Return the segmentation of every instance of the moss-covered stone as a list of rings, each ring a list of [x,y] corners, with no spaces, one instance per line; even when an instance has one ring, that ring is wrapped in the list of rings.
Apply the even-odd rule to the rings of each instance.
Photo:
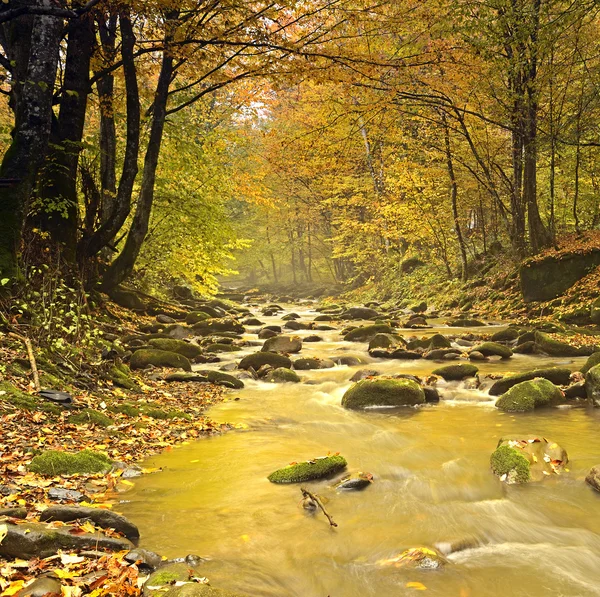
[[[227,332],[238,334],[242,334],[245,330],[244,326],[234,319],[223,318],[221,319],[208,319],[197,323],[193,325],[193,330],[198,334],[204,336]]]
[[[317,458],[313,460],[292,464],[276,471],[269,475],[268,480],[274,483],[297,483],[329,477],[345,469],[347,465],[347,461],[341,456],[337,455]]]
[[[461,318],[448,322],[448,325],[452,327],[480,327],[485,326],[485,323],[479,320],[466,318]]]
[[[211,315],[203,311],[198,311],[187,314],[185,318],[185,323],[189,325],[193,325],[197,323],[211,318]]]
[[[335,363],[329,359],[321,359],[313,357],[297,359],[293,362],[293,366],[295,370],[305,370],[326,369],[334,367]]]
[[[468,377],[474,377],[478,372],[478,368],[472,364],[464,363],[458,363],[441,367],[434,370],[433,374],[441,377],[447,381],[456,381],[464,379]]]
[[[108,375],[109,379],[117,386],[131,391],[138,392],[142,390],[137,383],[132,377],[130,368],[126,364],[120,363],[110,367]]]
[[[165,589],[177,582],[183,582],[188,581],[191,575],[191,571],[188,565],[183,562],[178,563],[172,563],[162,566],[150,575],[145,584],[144,591],[144,595],[165,595]],[[152,589],[149,587],[157,587],[157,589]]]
[[[57,405],[44,400],[36,396],[30,395],[21,391],[10,383],[6,382],[0,382],[0,401],[4,401],[12,407],[19,409],[33,411],[40,411],[53,414],[58,414],[62,411],[61,407]]]
[[[349,409],[362,409],[370,407],[389,407],[412,406],[425,403],[425,394],[423,390],[415,381],[406,379],[392,379],[379,378],[375,379],[363,379],[347,390],[342,399],[342,406]]]
[[[472,348],[472,351],[476,351],[482,354],[487,357],[492,356],[498,356],[503,359],[507,359],[513,356],[513,351],[506,346],[499,344],[495,342],[484,342]]]
[[[239,379],[233,376],[226,373],[220,371],[208,370],[203,370],[198,373],[206,376],[207,380],[211,383],[232,389],[240,389],[244,388],[244,383]]]
[[[586,372],[585,385],[586,393],[589,400],[596,406],[600,406],[600,364],[594,366]]]
[[[493,342],[512,341],[518,339],[520,334],[518,329],[513,327],[508,328],[497,332],[492,335],[491,339]]]
[[[536,330],[535,335],[535,339],[536,347],[541,351],[552,356],[578,356],[584,354],[581,349],[573,346],[565,342],[557,340],[542,332]]]
[[[268,352],[263,352],[259,352],[248,355],[242,359],[239,365],[239,369],[247,369],[252,368],[257,371],[262,366],[266,364],[276,368],[282,367],[290,369],[292,362],[288,357],[276,353]]]
[[[589,356],[584,365],[580,371],[585,374],[593,367],[600,364],[600,351],[598,351]]]
[[[299,377],[295,371],[286,368],[280,367],[272,371],[266,376],[265,381],[272,383],[284,383],[288,382],[293,383],[297,383],[301,381],[300,377]]]
[[[153,339],[148,342],[155,349],[172,352],[182,355],[188,359],[192,360],[202,354],[202,349],[197,345],[180,340],[168,338],[162,338],[158,339]]]
[[[153,365],[159,367],[180,368],[186,371],[191,371],[191,363],[186,357],[180,354],[168,351],[153,349],[142,349],[135,351],[131,358],[130,365],[132,369],[143,369],[149,365]]]
[[[498,396],[507,392],[510,388],[519,383],[537,378],[544,378],[556,385],[569,385],[571,372],[569,368],[555,367],[554,368],[536,369],[532,371],[517,374],[508,376],[496,381],[489,390],[489,394],[493,396]]]
[[[343,337],[345,341],[364,342],[372,340],[377,334],[392,334],[393,332],[392,328],[386,324],[374,324],[355,328],[350,331]]]
[[[429,343],[426,347],[429,350],[448,348],[450,348],[451,344],[450,340],[441,334],[435,334],[430,338]]]
[[[140,412],[139,408],[133,404],[127,403],[117,405],[112,405],[108,407],[109,412],[121,414],[125,414],[126,416],[133,417],[139,416]]]
[[[115,423],[109,417],[102,413],[93,409],[86,408],[81,411],[68,417],[67,422],[77,425],[90,424],[97,425],[103,427],[107,427]]]
[[[564,395],[559,388],[546,379],[540,378],[522,382],[513,386],[497,400],[496,407],[507,412],[528,412],[540,407],[549,406],[560,404],[565,401]]]
[[[495,475],[510,484],[517,483],[527,483],[530,479],[530,474],[529,461],[518,450],[507,445],[500,445],[492,454],[490,460],[491,469]]]
[[[84,450],[77,453],[72,453],[52,450],[48,450],[39,455],[34,457],[28,468],[30,471],[46,476],[79,474],[91,474],[108,472],[112,466],[112,462],[106,455],[90,450]]]

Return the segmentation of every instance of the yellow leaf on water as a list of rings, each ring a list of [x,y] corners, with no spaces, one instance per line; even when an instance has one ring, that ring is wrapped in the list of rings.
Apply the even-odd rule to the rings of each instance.
[[[199,459],[195,459],[190,461],[192,463],[196,463],[200,461]]]
[[[245,542],[251,541],[250,540],[250,536],[245,534],[243,535],[241,535],[241,539]]]
[[[424,591],[422,590],[427,590],[426,586],[419,582],[409,582],[405,584],[407,588],[412,588],[414,589]]]

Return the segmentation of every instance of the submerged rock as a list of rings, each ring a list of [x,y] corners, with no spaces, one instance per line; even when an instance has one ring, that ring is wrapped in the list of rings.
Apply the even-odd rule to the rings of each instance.
[[[287,466],[272,473],[268,476],[268,480],[273,483],[296,483],[325,478],[329,477],[345,469],[347,465],[347,461],[342,456],[336,455],[316,458],[312,460],[298,463],[294,463]]]
[[[448,562],[441,553],[436,550],[424,547],[409,548],[397,556],[386,560],[379,561],[378,564],[382,566],[391,566],[399,568],[417,569],[424,570],[434,570],[443,568]]]
[[[434,370],[433,374],[441,377],[447,381],[458,381],[468,377],[474,377],[478,372],[478,368],[472,364],[464,363],[442,366]]]
[[[503,394],[516,384],[537,378],[544,378],[556,385],[568,385],[570,381],[571,372],[569,368],[555,367],[554,368],[538,369],[531,371],[508,376],[496,381],[490,389],[489,394],[493,396],[498,396]]]
[[[302,358],[294,361],[293,364],[294,369],[299,370],[303,370],[326,369],[331,368],[335,366],[335,364],[332,360],[328,359],[310,358]]]
[[[596,465],[591,469],[585,479],[586,483],[587,483],[597,491],[600,491],[600,465]]]
[[[496,450],[492,453],[490,461],[492,472],[507,484],[517,484],[540,480],[547,476],[561,473],[568,462],[567,452],[557,444],[542,437],[529,436],[527,437],[505,437],[500,439]]]
[[[339,490],[361,490],[370,485],[373,481],[373,476],[371,473],[357,472],[359,473],[354,473],[345,477],[338,482],[335,487]]]
[[[276,353],[268,352],[263,352],[259,352],[248,355],[242,359],[238,366],[241,369],[247,369],[251,368],[257,371],[264,365],[269,365],[275,368],[283,367],[284,368],[290,369],[292,362],[288,357]]]
[[[372,340],[377,334],[392,334],[393,332],[392,328],[386,324],[374,324],[372,325],[359,327],[352,330],[345,334],[344,339],[347,341],[364,342]]]
[[[482,354],[487,357],[492,356],[498,356],[503,359],[507,359],[513,356],[513,351],[509,348],[503,345],[499,344],[495,342],[485,342],[474,347],[473,346],[472,352],[476,351]]]
[[[512,387],[497,400],[495,406],[501,410],[508,412],[528,412],[540,407],[551,406],[562,404],[565,400],[564,395],[560,389],[549,381],[542,378],[522,382]]]
[[[342,407],[355,410],[370,407],[388,407],[411,406],[425,403],[425,394],[423,388],[413,380],[405,379],[363,379],[347,390],[342,399]]]

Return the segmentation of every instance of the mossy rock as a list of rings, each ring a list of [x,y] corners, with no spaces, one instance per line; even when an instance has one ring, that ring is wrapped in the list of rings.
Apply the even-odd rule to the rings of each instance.
[[[213,587],[209,585],[195,582],[173,587],[166,592],[158,593],[162,597],[244,597],[244,595]]]
[[[124,414],[129,417],[136,417],[140,415],[140,409],[133,404],[127,403],[117,405],[112,405],[108,407],[108,411],[113,413]]]
[[[433,374],[441,377],[447,381],[458,381],[470,377],[476,376],[478,372],[478,368],[472,364],[464,363],[459,363],[441,367],[434,370]]]
[[[513,386],[497,400],[495,406],[501,410],[508,412],[528,412],[540,407],[562,404],[565,400],[564,396],[560,389],[549,381],[542,378],[522,382]]]
[[[189,580],[192,572],[186,563],[182,562],[180,563],[171,563],[160,567],[148,577],[144,587],[144,595],[165,595],[165,589],[177,582],[185,582]],[[151,589],[148,587],[161,587],[156,589]]]
[[[461,318],[448,322],[449,327],[480,327],[485,326],[485,323],[479,320],[466,318]]]
[[[519,450],[512,448],[507,445],[501,445],[491,454],[490,463],[492,472],[501,479],[509,484],[522,483],[528,482],[531,479],[528,459],[523,456]]]
[[[180,354],[168,351],[153,349],[140,349],[133,353],[130,362],[131,369],[143,369],[150,365],[158,367],[180,368],[186,371],[191,371],[191,363],[186,357]]]
[[[301,351],[302,347],[302,339],[298,336],[292,336],[280,335],[266,340],[261,350],[265,352],[288,353],[296,353]]]
[[[590,368],[586,374],[585,381],[585,388],[588,399],[596,406],[600,406],[600,364]]]
[[[168,338],[161,338],[159,339],[152,339],[148,342],[152,347],[159,350],[171,352],[179,354],[191,360],[201,355],[203,350],[199,346],[180,340]]]
[[[405,345],[405,343],[401,336],[396,335],[396,334],[378,333],[369,341],[368,351],[381,348],[384,349],[400,345]]]
[[[393,332],[392,328],[386,324],[375,324],[371,325],[354,328],[344,336],[344,341],[364,342],[372,340],[377,334],[392,334]]]
[[[272,473],[267,479],[273,483],[297,483],[326,478],[338,473],[346,468],[348,462],[341,456],[338,455],[316,458],[312,460],[289,465]]]
[[[493,342],[512,341],[518,339],[520,334],[518,329],[513,327],[508,328],[497,332],[492,335],[491,339]]]
[[[593,367],[600,364],[600,351],[598,351],[589,356],[584,365],[580,371],[585,374]]]
[[[583,354],[582,349],[572,346],[565,342],[554,339],[542,332],[536,331],[535,334],[535,342],[538,349],[543,352],[551,356],[579,356]]]
[[[28,468],[32,472],[47,476],[62,475],[107,473],[112,467],[112,462],[106,455],[90,450],[84,450],[77,453],[72,453],[52,450],[48,450],[34,457]]]
[[[60,414],[62,411],[61,407],[57,405],[44,400],[36,396],[30,395],[21,391],[10,383],[6,382],[0,382],[0,400],[5,402],[17,409],[32,411],[40,411],[53,414]]]
[[[113,385],[136,392],[140,392],[141,389],[135,380],[131,376],[131,369],[125,364],[119,363],[110,367],[108,374],[108,378],[112,381]]]
[[[206,346],[206,351],[214,353],[231,352],[238,352],[242,349],[238,346],[231,344],[227,344],[218,342],[216,343],[212,343]]]
[[[508,376],[494,382],[488,393],[493,396],[498,396],[505,393],[512,387],[519,383],[537,378],[544,378],[556,385],[568,385],[570,382],[570,377],[571,373],[570,369],[561,367],[556,367],[552,368],[536,369],[535,370]]]
[[[309,370],[326,369],[333,368],[335,365],[334,361],[327,359],[320,359],[318,358],[311,357],[307,358],[303,358],[297,359],[293,362],[293,366],[295,370]]]
[[[193,325],[199,322],[204,321],[208,319],[211,319],[211,315],[203,311],[192,312],[187,314],[185,318],[185,323],[189,325]]]
[[[430,548],[422,547],[416,547],[405,550],[397,556],[389,559],[378,561],[379,566],[392,566],[396,568],[412,569],[417,570],[437,570],[441,569],[448,564],[448,560],[438,551]]]
[[[66,422],[77,425],[91,424],[103,427],[107,427],[114,424],[114,421],[104,414],[93,409],[86,408],[81,411],[68,417]]]
[[[271,383],[297,383],[301,381],[301,379],[295,371],[286,368],[280,367],[270,372],[264,380]]]
[[[244,326],[235,320],[233,319],[223,318],[221,319],[208,319],[197,323],[193,325],[193,329],[197,334],[205,336],[210,335],[227,332],[238,334],[242,334],[245,330]]]
[[[282,367],[290,369],[293,362],[287,357],[276,353],[268,352],[259,352],[248,355],[241,360],[238,367],[241,369],[247,369],[252,368],[257,371],[262,366],[266,364],[276,368]]]
[[[198,372],[202,375],[206,376],[207,380],[211,383],[232,389],[240,389],[244,388],[244,383],[239,379],[233,376],[223,372],[211,370],[203,370]]]
[[[498,356],[503,359],[507,359],[513,356],[513,351],[509,348],[503,345],[499,344],[495,342],[484,342],[472,348],[472,351],[476,351],[482,354],[487,357],[492,356]]]
[[[375,379],[363,379],[347,390],[342,399],[342,407],[355,410],[371,407],[390,407],[413,406],[425,403],[425,392],[415,381],[406,379],[392,379],[379,378]]]
[[[447,348],[451,348],[451,344],[450,340],[441,334],[434,334],[429,340],[428,346],[424,347],[430,350]]]

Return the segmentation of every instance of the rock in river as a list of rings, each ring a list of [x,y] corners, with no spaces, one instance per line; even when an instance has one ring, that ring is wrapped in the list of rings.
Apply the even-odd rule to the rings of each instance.
[[[544,378],[556,385],[568,385],[570,381],[571,371],[567,368],[554,367],[556,368],[538,369],[505,377],[495,382],[490,389],[489,394],[493,396],[498,396],[507,392],[510,388],[519,383],[537,378]]]
[[[474,377],[478,372],[478,368],[471,364],[461,363],[441,367],[434,370],[433,374],[441,377],[447,381],[458,381],[468,377]]]
[[[586,391],[588,399],[596,406],[600,406],[600,365],[595,365],[586,373],[585,384]]]
[[[347,390],[342,399],[342,404],[345,408],[357,410],[372,407],[385,407],[412,406],[425,403],[425,394],[422,388],[415,381],[406,379],[363,379]]]
[[[338,455],[321,457],[312,460],[298,463],[294,463],[271,473],[267,479],[273,483],[296,483],[325,478],[329,477],[345,469],[347,465],[346,459]]]
[[[540,378],[522,382],[512,387],[497,400],[495,406],[501,410],[508,412],[528,412],[540,407],[562,404],[565,400],[563,392],[556,386],[546,379]]]
[[[158,367],[180,368],[186,371],[191,371],[191,363],[186,357],[180,354],[168,351],[153,349],[142,349],[135,351],[131,358],[130,363],[131,369],[143,369],[150,365]]]
[[[261,352],[263,351],[251,354],[243,358],[239,364],[239,369],[246,369],[253,368],[256,372],[262,365],[269,365],[276,368],[283,367],[289,369],[291,368],[291,360],[285,356],[270,352]]]
[[[334,486],[339,490],[361,490],[370,485],[373,481],[373,475],[370,473],[359,472],[344,477]]]
[[[265,352],[288,353],[296,353],[301,351],[302,347],[302,341],[299,336],[276,336],[266,340],[261,350]]]
[[[434,570],[443,568],[448,562],[439,551],[428,548],[420,547],[408,549],[397,556],[386,560],[379,561],[378,564],[384,566],[391,566],[399,568],[404,568],[426,570]]]

